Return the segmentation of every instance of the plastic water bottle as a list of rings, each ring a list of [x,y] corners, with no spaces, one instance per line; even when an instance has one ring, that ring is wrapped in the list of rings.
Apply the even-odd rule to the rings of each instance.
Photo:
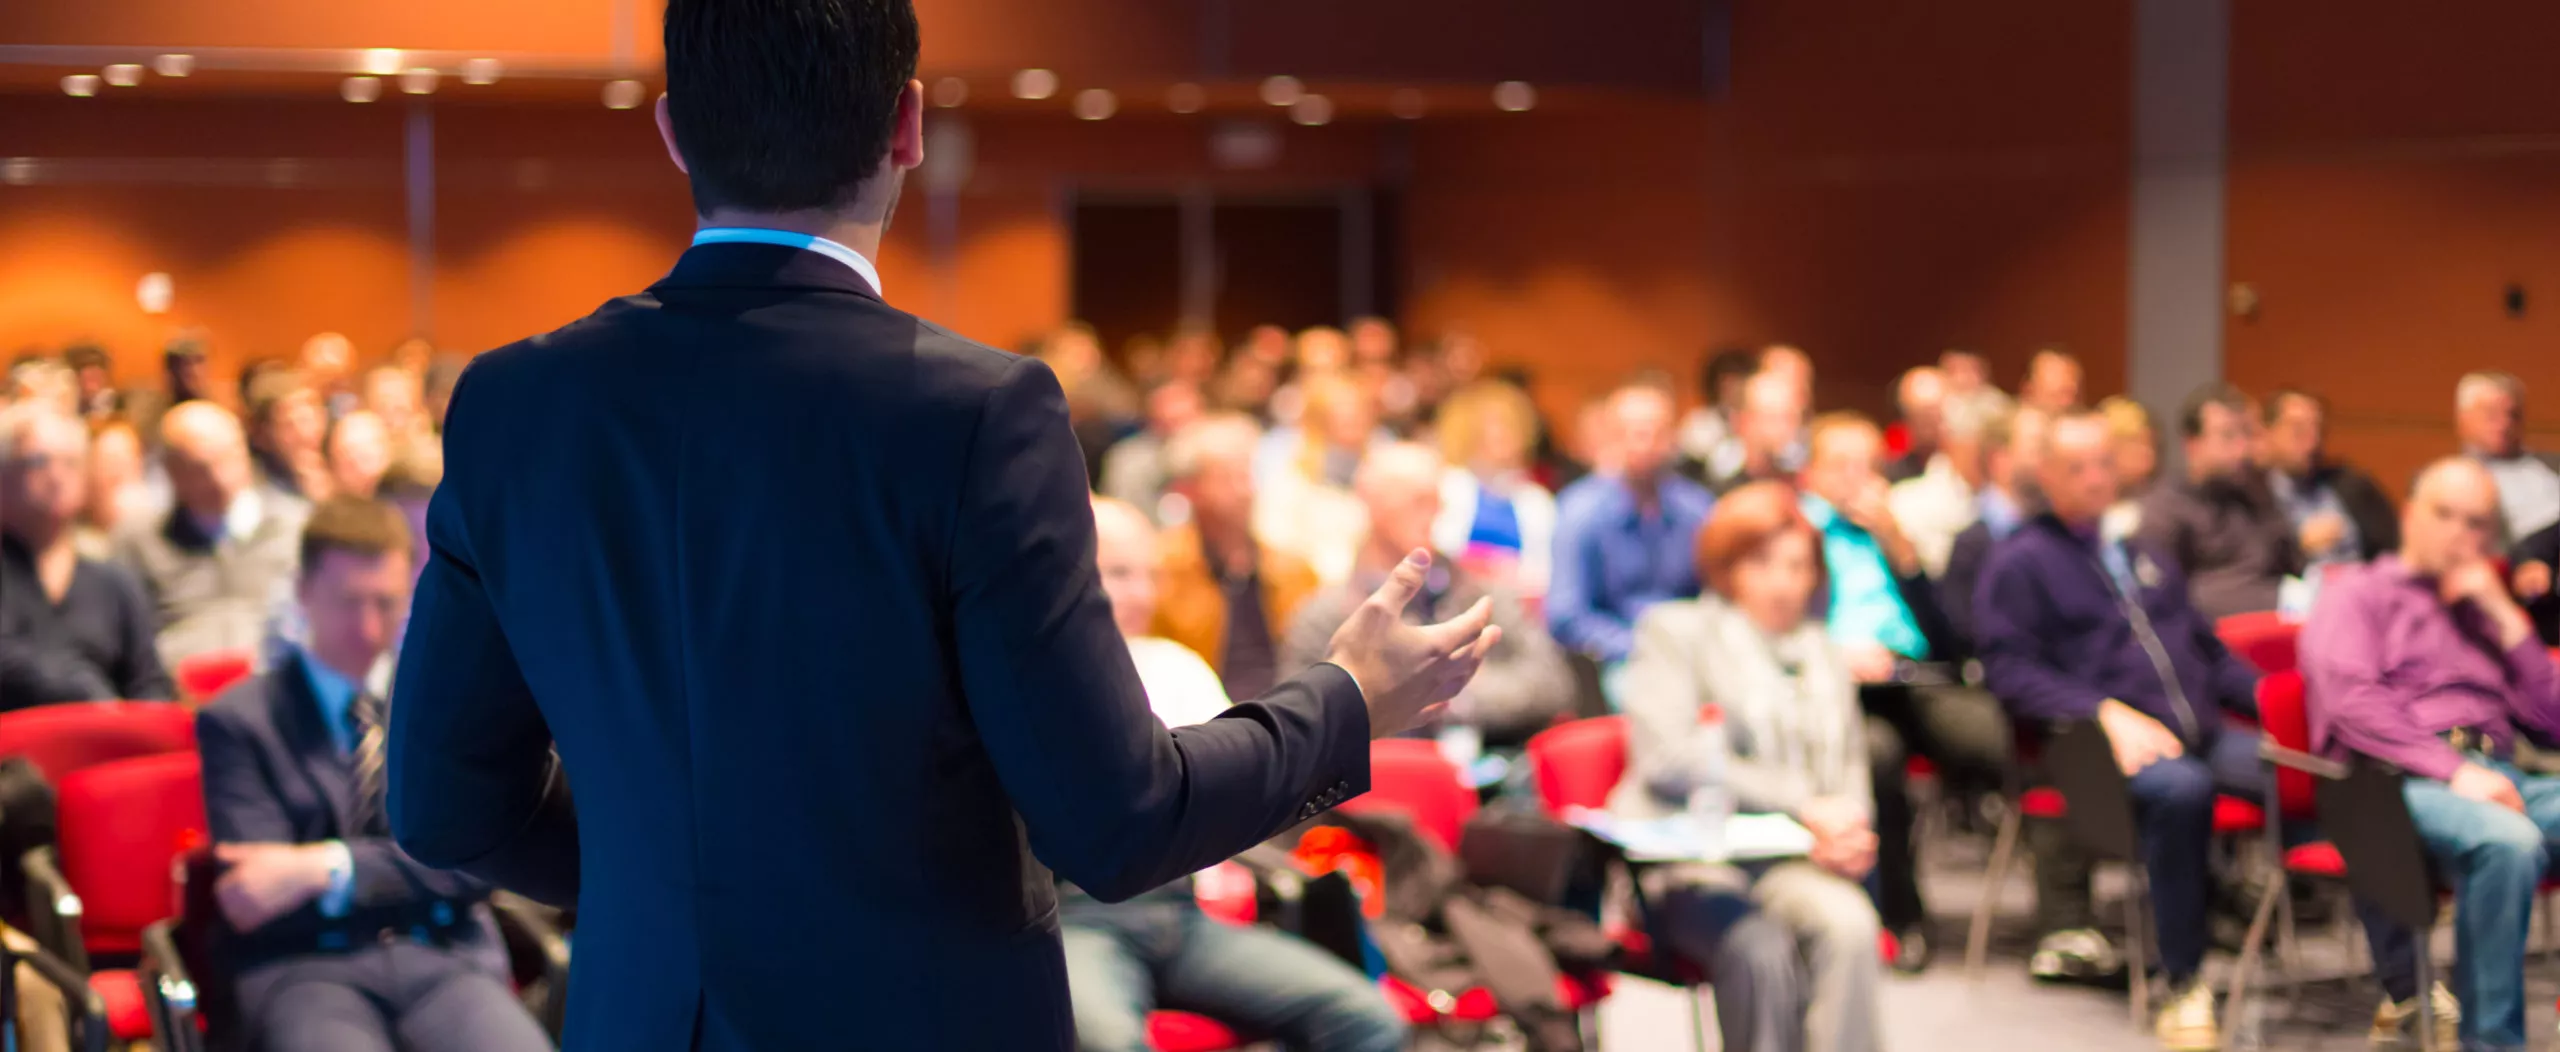
[[[1726,784],[1726,772],[1730,751],[1723,714],[1719,706],[1707,705],[1700,709],[1698,726],[1690,739],[1690,768],[1694,777],[1687,800],[1686,812],[1697,837],[1700,857],[1705,860],[1723,860],[1729,852],[1725,836],[1726,826],[1735,809],[1735,802]]]

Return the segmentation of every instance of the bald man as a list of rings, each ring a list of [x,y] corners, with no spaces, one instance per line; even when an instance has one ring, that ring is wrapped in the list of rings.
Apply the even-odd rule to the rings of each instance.
[[[154,619],[138,585],[120,568],[80,557],[73,533],[86,498],[88,431],[81,421],[48,402],[28,402],[0,409],[0,708],[111,698],[168,698],[173,688],[153,645]]]
[[[172,407],[162,419],[163,465],[171,485],[173,505],[165,517],[133,523],[115,541],[116,560],[139,578],[157,613],[158,650],[169,666],[203,651],[256,648],[274,608],[288,597],[299,563],[301,513],[262,496],[242,427],[230,411],[207,401],[188,401]]]
[[[1948,407],[1948,385],[1944,372],[1937,367],[1923,365],[1906,371],[1896,384],[1896,403],[1907,444],[1905,451],[1887,465],[1885,473],[1889,481],[1897,483],[1918,477],[1927,470],[1940,450],[1945,412]]]
[[[1474,682],[1447,706],[1443,723],[1473,728],[1486,746],[1506,750],[1523,745],[1529,736],[1550,725],[1574,701],[1575,685],[1562,651],[1506,586],[1470,576],[1449,556],[1435,561],[1425,586],[1405,615],[1423,624],[1487,601],[1503,633]],[[1287,634],[1282,670],[1293,671],[1320,661],[1328,640],[1365,597],[1364,584],[1373,588],[1411,550],[1431,547],[1432,526],[1440,511],[1441,455],[1425,445],[1398,442],[1373,450],[1354,477],[1354,492],[1367,511],[1369,528],[1349,581],[1320,590],[1299,612]]]
[[[2465,1048],[2524,1047],[2523,955],[2536,892],[2560,833],[2560,779],[2521,771],[2511,762],[2520,727],[2560,737],[2560,671],[2509,593],[2495,565],[2502,507],[2490,469],[2467,457],[2440,459],[2422,471],[2401,517],[2401,548],[2366,565],[2332,568],[2299,641],[2314,747],[2335,756],[2358,754],[2386,762],[2407,773],[2403,793],[2427,851],[2456,889],[2457,988],[2468,991],[2459,1034]]]

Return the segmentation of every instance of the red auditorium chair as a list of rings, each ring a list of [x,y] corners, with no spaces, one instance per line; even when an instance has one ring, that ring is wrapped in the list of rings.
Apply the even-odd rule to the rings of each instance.
[[[2270,674],[2294,671],[2298,666],[2297,644],[2301,626],[2299,622],[2286,619],[2274,611],[2230,615],[2216,622],[2215,633],[2225,647],[2263,673]]]
[[[0,714],[0,757],[25,756],[49,779],[56,782],[74,772],[104,762],[175,752],[192,752],[196,745],[193,710],[184,705],[157,701],[99,701],[44,705]]]
[[[134,968],[91,969],[91,959],[138,960],[143,953],[145,928],[175,913],[175,863],[182,854],[206,842],[207,819],[201,791],[199,758],[192,750],[117,760],[72,771],[57,780],[58,844],[31,850],[25,858],[32,933],[45,948],[88,976],[89,984],[103,1000],[111,1033],[119,1042],[149,1039],[154,1027]]]
[[[229,687],[255,672],[255,653],[247,649],[230,649],[196,654],[180,661],[174,670],[174,677],[183,697],[200,703],[209,701]]]

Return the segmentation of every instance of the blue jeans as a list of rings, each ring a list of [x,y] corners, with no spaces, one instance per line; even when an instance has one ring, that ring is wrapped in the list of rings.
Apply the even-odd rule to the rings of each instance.
[[[2523,815],[2492,804],[2456,796],[2445,782],[2412,777],[2406,781],[2403,793],[2426,849],[2456,888],[2456,957],[2454,991],[2463,1004],[2460,1035],[2466,1046],[2519,1047],[2524,1045],[2523,959],[2537,886],[2548,868],[2551,841],[2560,834],[2560,779],[2523,774],[2511,764],[2473,756],[2469,759],[2502,773],[2515,783],[2527,808]]]
[[[1204,1014],[1252,1035],[1277,1040],[1293,1048],[1348,1052],[1391,1052],[1404,1048],[1407,1025],[1367,976],[1324,949],[1272,928],[1236,926],[1210,918],[1192,904],[1143,899],[1119,904],[1078,901],[1064,911],[1062,931],[1078,1045],[1083,1052],[1148,1052],[1146,1015],[1159,1006]]]
[[[2161,969],[2174,985],[2196,976],[2209,943],[2211,875],[2208,856],[2216,796],[2222,793],[2257,802],[2265,797],[2265,775],[2257,756],[2258,738],[2254,733],[2225,728],[2179,757],[2158,761],[2131,776],[2129,786],[2134,803],[2158,940]]]

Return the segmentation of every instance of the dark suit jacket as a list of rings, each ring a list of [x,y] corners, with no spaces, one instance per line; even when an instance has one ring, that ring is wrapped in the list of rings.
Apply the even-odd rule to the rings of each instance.
[[[250,933],[218,932],[218,951],[229,968],[246,971],[280,959],[310,953],[361,951],[373,946],[384,929],[403,931],[442,920],[477,964],[495,975],[505,975],[505,955],[490,917],[475,908],[489,888],[475,878],[429,867],[402,852],[389,837],[360,835],[354,821],[357,792],[351,759],[338,752],[298,656],[227,690],[197,714],[197,729],[208,818],[215,841],[305,843],[337,839],[347,844],[353,863],[353,895],[345,918],[324,918],[315,901]],[[244,998],[260,988],[244,980]]]
[[[849,268],[822,255],[763,244],[693,247],[662,282],[563,329],[480,356],[457,385],[446,430],[446,475],[427,516],[432,552],[412,613],[391,719],[391,823],[404,848],[580,913],[566,1035],[572,1050],[844,1048],[856,1020],[864,1048],[1068,1049],[1072,1033],[1051,869],[1102,899],[1121,900],[1213,863],[1367,788],[1368,719],[1356,683],[1324,664],[1205,724],[1167,732],[1153,716],[1098,582],[1087,483],[1058,382],[1042,363],[969,343],[883,303]]]
[[[1972,657],[1979,650],[1973,615],[1974,595],[1995,542],[1988,525],[1977,520],[1955,537],[1945,569],[1937,584],[1936,594],[1957,651],[1948,654],[1950,661]]]

